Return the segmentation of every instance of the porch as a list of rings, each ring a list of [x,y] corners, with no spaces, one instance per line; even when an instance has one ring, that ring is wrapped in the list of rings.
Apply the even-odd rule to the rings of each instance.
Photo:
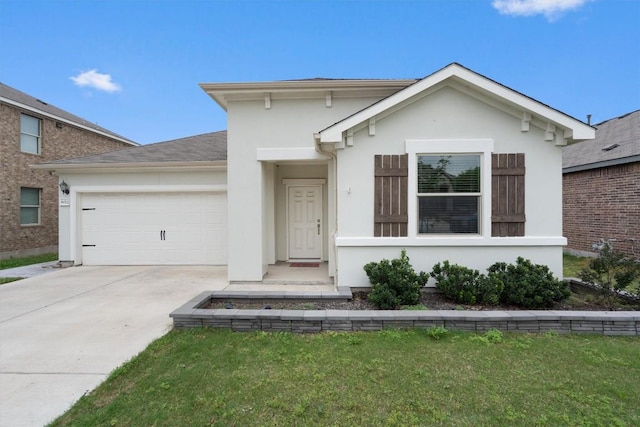
[[[268,265],[266,274],[261,282],[244,282],[230,281],[228,286],[223,289],[226,291],[284,291],[289,290],[298,292],[315,291],[335,291],[334,278],[329,276],[327,262],[283,262],[279,261],[274,264]]]

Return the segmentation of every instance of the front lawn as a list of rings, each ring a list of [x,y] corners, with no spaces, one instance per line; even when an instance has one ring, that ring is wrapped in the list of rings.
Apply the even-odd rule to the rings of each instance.
[[[54,422],[52,426],[329,426],[422,426],[426,425],[475,426],[640,425],[640,363],[640,339],[583,335],[514,335],[491,331],[483,335],[426,330],[389,330],[365,333],[326,333],[310,335],[297,335],[286,333],[236,333],[225,330],[194,329],[171,332],[153,343],[140,355],[116,370],[98,389],[84,397],[66,414]]]

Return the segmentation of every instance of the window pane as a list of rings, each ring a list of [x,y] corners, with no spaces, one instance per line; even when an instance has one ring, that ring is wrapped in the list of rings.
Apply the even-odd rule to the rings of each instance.
[[[39,208],[35,207],[21,207],[21,225],[34,224],[39,224],[38,217],[38,212]]]
[[[480,196],[422,196],[418,198],[419,210],[419,233],[428,234],[469,233],[477,234],[479,231],[478,219],[479,215]]]
[[[38,138],[34,136],[29,135],[21,134],[20,139],[20,144],[21,144],[20,148],[22,152],[37,154],[39,153],[38,148]]]
[[[480,192],[480,155],[422,155],[418,157],[418,193],[476,193]]]
[[[21,206],[39,206],[40,202],[39,189],[35,188],[21,188]]]
[[[39,123],[39,119],[27,115],[21,114],[21,133],[25,133],[36,136],[40,136]]]

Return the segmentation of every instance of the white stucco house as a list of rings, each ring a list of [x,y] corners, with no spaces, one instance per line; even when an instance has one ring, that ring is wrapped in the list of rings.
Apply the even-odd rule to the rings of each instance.
[[[268,276],[270,266],[280,261],[325,261],[336,286],[369,286],[363,267],[367,262],[398,257],[405,248],[415,269],[429,271],[435,263],[445,260],[483,270],[496,261],[514,262],[518,255],[549,266],[556,276],[562,277],[562,247],[567,243],[562,234],[562,146],[595,137],[593,127],[460,65],[454,63],[420,80],[343,80],[321,79],[242,83],[205,83],[200,86],[228,114],[228,131],[36,166],[55,172],[69,187],[69,195],[60,193],[60,259],[80,264],[227,264],[229,282],[259,282]]]

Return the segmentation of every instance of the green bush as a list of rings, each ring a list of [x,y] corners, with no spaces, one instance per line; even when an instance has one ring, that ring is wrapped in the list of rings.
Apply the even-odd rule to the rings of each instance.
[[[547,266],[533,264],[528,260],[519,257],[515,265],[501,262],[496,263],[489,267],[487,276],[478,271],[444,261],[435,265],[430,275],[436,280],[436,287],[443,292],[444,296],[449,299],[461,304],[478,304],[495,305],[499,303],[521,306],[527,308],[550,308],[554,302],[568,298],[570,291],[567,283],[554,278]]]
[[[488,270],[490,275],[492,274],[503,283],[504,287],[499,300],[505,304],[511,304],[529,308],[549,308],[553,306],[554,302],[564,300],[570,296],[569,283],[556,279],[545,265],[534,264],[529,260],[518,257],[515,265],[499,262],[492,265]]]
[[[455,264],[451,265],[448,261],[444,261],[442,265],[439,263],[434,266],[430,274],[436,281],[436,287],[443,292],[445,297],[461,304],[487,304],[494,305],[499,302],[499,296],[502,289],[502,283],[492,275],[487,276],[483,275],[477,270],[473,270],[466,267]]]
[[[364,269],[372,286],[368,298],[378,309],[395,309],[402,305],[417,305],[420,301],[420,288],[427,282],[428,276],[425,272],[416,273],[410,263],[405,250],[402,250],[401,257],[391,260],[384,259],[379,262],[371,262],[365,265]]]

